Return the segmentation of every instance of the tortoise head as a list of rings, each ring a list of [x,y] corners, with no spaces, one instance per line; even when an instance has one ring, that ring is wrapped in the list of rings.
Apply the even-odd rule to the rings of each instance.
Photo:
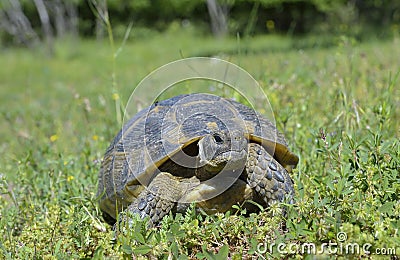
[[[200,164],[203,165],[196,174],[200,180],[208,179],[214,176],[218,173],[223,170],[233,171],[238,170],[243,170],[247,155],[248,140],[245,137],[244,132],[237,130],[233,131],[223,130],[218,130],[206,135],[199,140],[198,145],[199,156]]]

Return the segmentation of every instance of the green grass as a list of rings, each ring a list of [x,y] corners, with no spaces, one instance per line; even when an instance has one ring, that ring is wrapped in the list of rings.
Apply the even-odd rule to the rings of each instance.
[[[66,41],[57,43],[54,57],[47,57],[44,51],[12,49],[0,51],[0,258],[11,259],[20,258],[25,259],[129,257],[133,254],[162,257],[185,255],[192,257],[223,260],[228,254],[236,260],[250,254],[260,257],[281,257],[275,246],[274,251],[263,254],[255,252],[259,243],[321,243],[335,242],[338,231],[347,232],[347,242],[372,245],[370,251],[380,248],[396,248],[396,256],[400,256],[400,173],[400,137],[399,39],[359,43],[348,37],[323,39],[323,48],[311,48],[319,45],[319,38],[293,39],[271,36],[243,39],[216,40],[209,38],[197,38],[192,34],[171,32],[142,40],[134,38],[125,45],[113,63],[113,53],[107,42],[83,41]],[[287,219],[280,217],[275,208],[248,216],[242,211],[213,216],[196,215],[192,210],[185,215],[167,216],[159,229],[148,229],[138,220],[136,227],[115,241],[111,227],[103,223],[96,201],[97,177],[101,159],[105,150],[121,126],[119,115],[135,86],[149,73],[160,66],[177,59],[198,55],[219,56],[241,66],[255,77],[267,94],[275,114],[277,126],[285,135],[291,148],[301,159],[292,175],[296,189],[296,203],[289,207]],[[282,222],[287,226],[287,232],[281,229]],[[301,254],[287,254],[295,259]]]

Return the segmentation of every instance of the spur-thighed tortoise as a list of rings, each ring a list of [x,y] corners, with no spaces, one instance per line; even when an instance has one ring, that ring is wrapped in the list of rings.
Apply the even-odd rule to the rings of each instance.
[[[135,115],[122,129],[106,151],[99,175],[98,195],[100,196],[100,207],[108,223],[114,223],[119,212],[126,210],[138,213],[142,217],[149,216],[153,223],[157,222],[170,211],[183,212],[191,202],[196,202],[196,206],[210,213],[228,211],[232,205],[251,199],[266,207],[275,201],[282,202],[286,196],[290,202],[294,193],[292,180],[288,173],[298,162],[298,157],[289,151],[283,135],[277,131],[272,123],[250,108],[238,102],[209,94],[191,94],[178,96],[157,102]]]

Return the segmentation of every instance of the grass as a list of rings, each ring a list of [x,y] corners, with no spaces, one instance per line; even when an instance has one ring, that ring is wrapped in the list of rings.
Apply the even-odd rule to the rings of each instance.
[[[179,258],[185,256],[209,259],[225,259],[227,255],[237,260],[250,255],[263,259],[271,257],[312,258],[311,254],[289,252],[283,255],[275,245],[270,251],[268,245],[281,243],[298,245],[336,242],[338,232],[345,232],[347,236],[345,243],[371,244],[369,251],[376,254],[379,249],[394,249],[398,257],[400,253],[400,238],[398,230],[400,226],[400,137],[399,38],[361,43],[344,36],[331,39],[329,46],[318,48],[318,38],[292,39],[275,36],[262,36],[251,39],[234,39],[218,40],[172,31],[142,40],[134,37],[124,46],[113,64],[113,53],[106,42],[81,40],[58,42],[53,58],[46,56],[44,51],[10,49],[0,52],[1,67],[0,74],[0,258],[11,259],[96,258],[129,258],[133,255]],[[241,66],[255,77],[267,94],[273,108],[278,128],[284,133],[292,150],[300,156],[300,163],[292,174],[296,189],[296,203],[288,208],[288,217],[283,219],[274,208],[249,216],[239,207],[234,212],[212,216],[197,215],[191,209],[185,215],[167,216],[159,229],[147,229],[144,223],[137,220],[135,227],[115,240],[111,227],[103,223],[96,201],[97,177],[101,159],[105,150],[121,126],[118,117],[135,86],[149,73],[160,66],[177,59],[197,55],[216,55]],[[329,256],[349,257],[343,251]],[[283,222],[288,229],[284,233],[280,227]],[[267,245],[266,253],[257,245]],[[355,258],[366,255],[362,253],[350,255]]]

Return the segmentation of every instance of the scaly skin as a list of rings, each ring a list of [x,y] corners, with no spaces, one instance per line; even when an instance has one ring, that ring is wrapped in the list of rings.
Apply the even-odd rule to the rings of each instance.
[[[152,223],[158,223],[164,216],[168,214],[182,196],[200,184],[196,177],[189,178],[185,178],[174,176],[166,172],[161,172],[154,178],[150,184],[126,210],[139,214],[141,218],[149,216]]]
[[[294,194],[293,182],[285,168],[283,168],[261,145],[254,143],[249,143],[248,158],[246,162],[247,183],[253,188],[255,192],[266,204],[268,206],[275,202],[283,202],[286,195],[288,198],[288,202],[292,204],[292,198]]]

